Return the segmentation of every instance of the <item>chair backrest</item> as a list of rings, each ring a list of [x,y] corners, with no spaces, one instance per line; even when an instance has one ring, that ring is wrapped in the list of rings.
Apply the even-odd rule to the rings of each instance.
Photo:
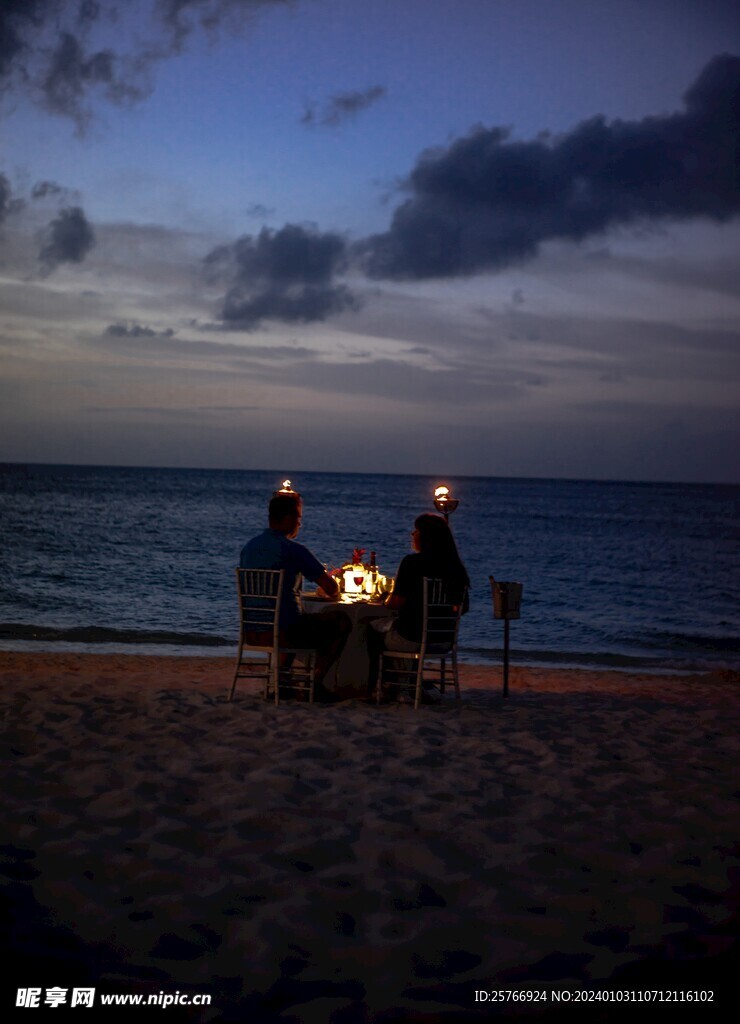
[[[237,567],[236,572],[242,640],[247,640],[247,633],[272,634],[272,647],[278,646],[279,616],[283,582],[283,570],[245,569]]]
[[[422,645],[424,652],[431,655],[445,654],[455,649],[460,619],[465,603],[466,589],[454,601],[446,584],[442,579],[424,578]]]

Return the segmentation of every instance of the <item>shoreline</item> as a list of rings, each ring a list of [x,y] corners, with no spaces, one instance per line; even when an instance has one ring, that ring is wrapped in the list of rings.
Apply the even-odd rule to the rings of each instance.
[[[95,670],[103,669],[108,661],[127,667],[127,674],[133,674],[144,667],[157,669],[160,676],[163,668],[181,669],[191,661],[200,668],[195,675],[201,680],[206,673],[217,673],[230,683],[234,667],[236,646],[227,654],[215,654],[212,649],[204,648],[200,652],[161,649],[132,651],[130,645],[120,645],[111,650],[91,650],[89,644],[66,644],[41,650],[34,644],[16,648],[0,640],[0,682],[6,666],[22,664],[27,657],[31,668],[36,661],[53,667],[65,665],[69,659],[79,659],[82,666]],[[527,689],[543,688],[556,692],[562,685],[567,689],[579,688],[566,680],[572,678],[586,685],[626,679],[658,684],[674,679],[681,682],[736,683],[740,694],[740,669],[723,665],[698,669],[650,669],[627,666],[587,666],[559,662],[551,664],[521,662],[511,660],[509,671],[510,686],[517,683]],[[467,661],[460,652],[459,666],[461,687],[495,689],[502,681],[503,666],[501,658],[488,661]]]
[[[93,680],[100,676],[105,683],[131,684],[138,688],[160,687],[164,685],[181,686],[186,690],[195,687],[215,697],[230,690],[236,655],[149,653],[124,651],[113,653],[82,651],[13,651],[0,647],[0,686],[9,671],[15,678],[19,671],[58,673],[62,682],[74,681],[80,675]],[[644,671],[612,667],[608,669],[576,667],[564,665],[546,666],[511,663],[509,671],[509,693],[599,693],[630,698],[653,696],[657,699],[666,698],[672,690],[689,699],[701,693],[708,697],[721,695],[732,704],[736,696],[740,704],[740,671],[728,668],[697,671]],[[503,670],[501,662],[471,663],[460,661],[459,666],[461,691],[463,698],[466,690],[502,700]],[[244,689],[240,683],[236,694],[259,698],[255,690]],[[347,697],[340,705],[363,704],[362,700]]]
[[[476,990],[714,990],[714,1007],[732,1005],[727,969],[736,959],[740,892],[736,768],[740,755],[740,692],[737,672],[671,678],[582,670],[511,668],[509,699],[501,698],[499,668],[461,665],[462,700],[420,709],[347,700],[332,705],[270,704],[242,687],[228,704],[233,657],[2,653],[0,688],[7,764],[0,825],[11,984],[96,985],[102,992],[200,992],[214,997],[210,1010],[184,1010],[188,1020],[415,1022],[509,1019],[475,1000]],[[588,1019],[624,1020],[625,1006],[610,1004]],[[554,1005],[518,1007],[515,1015],[546,1019]]]
[[[710,662],[687,658],[684,665],[667,664],[647,665],[637,656],[589,653],[579,656],[576,652],[531,652],[515,648],[510,654],[510,668],[524,671],[618,673],[630,676],[679,677],[735,673],[740,681],[740,664],[727,660],[718,660]],[[76,640],[14,638],[7,635],[0,635],[0,655],[9,654],[49,655],[54,656],[73,655],[103,657],[167,657],[224,660],[235,659],[237,642],[211,643],[205,645],[158,642],[124,642]],[[479,649],[468,651],[458,647],[458,663],[471,669],[491,670],[502,669],[503,649],[492,648],[489,656]],[[536,657],[544,653],[549,653],[550,657]]]

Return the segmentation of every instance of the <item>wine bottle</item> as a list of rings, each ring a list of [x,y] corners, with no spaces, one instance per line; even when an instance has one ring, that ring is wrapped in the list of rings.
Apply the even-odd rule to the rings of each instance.
[[[373,597],[377,591],[378,574],[375,551],[373,550],[370,554],[369,570],[370,582],[370,593]]]

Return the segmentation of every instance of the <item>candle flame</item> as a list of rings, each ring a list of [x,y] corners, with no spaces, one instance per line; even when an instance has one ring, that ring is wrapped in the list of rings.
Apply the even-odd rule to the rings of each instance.
[[[282,490],[287,492],[291,491],[292,487],[291,482],[288,478],[282,482]]]
[[[449,489],[446,485],[441,485],[436,487],[434,493],[434,498],[446,498],[449,494]]]

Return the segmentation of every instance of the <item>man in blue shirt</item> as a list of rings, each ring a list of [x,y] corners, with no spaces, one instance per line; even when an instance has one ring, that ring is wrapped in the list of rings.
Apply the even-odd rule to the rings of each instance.
[[[302,499],[298,493],[278,493],[269,501],[269,528],[245,543],[240,556],[240,567],[248,569],[282,569],[284,573],[279,622],[282,644],[287,647],[316,649],[315,695],[326,699],[330,696],[323,685],[323,680],[332,664],[337,660],[351,631],[351,621],[340,609],[328,609],[321,613],[305,614],[302,609],[300,594],[303,577],[316,584],[329,600],[339,600],[339,588],[336,582],[308,549],[295,541],[302,520]]]

